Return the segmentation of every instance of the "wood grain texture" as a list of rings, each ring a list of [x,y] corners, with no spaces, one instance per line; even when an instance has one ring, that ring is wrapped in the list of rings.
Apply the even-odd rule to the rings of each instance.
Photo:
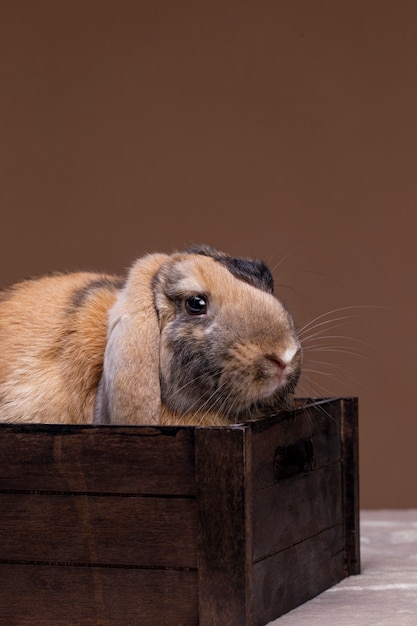
[[[48,562],[132,566],[192,568],[197,566],[195,549],[197,528],[196,501],[192,499],[170,498],[114,497],[41,494],[1,494],[2,512],[0,516],[0,559]]]
[[[256,491],[253,497],[253,554],[254,562],[258,560],[301,542],[320,532],[333,526],[342,524],[342,484],[340,463],[335,463],[329,466],[292,478],[280,481],[275,485],[265,489]]]
[[[254,473],[253,516],[254,625],[262,625],[321,592],[356,570],[346,568],[347,552],[357,550],[358,532],[358,519],[355,515],[358,505],[356,486],[358,479],[356,458],[357,448],[357,406],[348,400],[334,399],[285,415],[274,423],[263,422],[255,426],[253,434]],[[346,524],[350,524],[353,532],[349,543]],[[342,424],[344,410],[346,414],[346,425]]]
[[[344,577],[344,548],[343,525],[339,525],[321,532],[307,540],[293,546],[255,564],[254,569],[255,626],[262,626],[272,620],[318,594],[325,589],[333,585]]]
[[[0,472],[0,490],[33,490],[100,493],[165,494],[190,495],[195,494],[193,429],[168,427],[109,427],[0,424],[0,457],[2,461]]]
[[[28,565],[0,564],[0,601],[1,623],[7,626],[154,626],[170,625],[198,626],[198,604],[197,571],[191,571],[51,566],[34,564]]]
[[[251,625],[253,620],[252,559],[252,539],[249,521],[252,515],[251,498],[251,477],[249,428],[240,428],[196,430],[196,462],[199,514],[198,558],[200,623],[205,626],[217,626],[221,624],[233,626]]]
[[[354,398],[341,399],[342,441],[342,445],[343,493],[343,511],[345,546],[345,576],[360,574],[360,537],[359,514],[360,505],[359,494],[359,463],[358,418],[358,400]]]
[[[306,471],[312,468],[320,468],[340,459],[340,410],[339,401],[331,401],[314,405],[308,405],[303,409],[287,413],[280,416],[253,423],[252,429],[253,435],[253,485],[255,490],[264,488],[277,482],[280,477],[280,469],[284,470],[287,460],[284,456],[281,460],[284,467],[280,468],[280,453],[284,452],[288,447],[306,444],[310,445],[312,457]],[[295,473],[302,473],[303,469],[301,466]]]

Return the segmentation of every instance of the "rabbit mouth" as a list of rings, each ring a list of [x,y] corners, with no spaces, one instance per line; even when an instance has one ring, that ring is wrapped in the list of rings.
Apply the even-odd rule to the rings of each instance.
[[[292,396],[298,380],[298,370],[290,372],[275,371],[274,375],[250,376],[239,376],[235,374],[231,379],[227,376],[220,376],[214,390],[210,392],[199,394],[188,406],[185,412],[195,411],[201,415],[205,413],[216,413],[231,422],[253,419],[268,412],[276,412],[288,406],[288,398]]]
[[[185,423],[205,423],[206,418],[212,420],[214,415],[223,421],[214,423],[230,423],[243,422],[279,412],[289,406],[298,378],[297,373],[293,374],[263,380],[261,384],[252,380],[230,379],[219,377],[216,384],[208,385],[210,389],[201,389],[199,393],[195,389],[186,394],[184,389],[175,389],[171,387],[163,393],[163,401],[166,407],[181,419]],[[213,379],[209,381],[214,384]]]

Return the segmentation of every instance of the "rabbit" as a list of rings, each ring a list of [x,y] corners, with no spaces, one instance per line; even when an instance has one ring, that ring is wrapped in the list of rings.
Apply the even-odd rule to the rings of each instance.
[[[289,407],[301,372],[302,352],[291,315],[273,293],[273,278],[266,264],[256,259],[235,258],[208,246],[194,246],[183,252],[149,254],[134,262],[125,280],[118,276],[85,272],[54,274],[21,282],[0,292],[0,422],[17,422],[119,424],[226,425],[258,418]]]

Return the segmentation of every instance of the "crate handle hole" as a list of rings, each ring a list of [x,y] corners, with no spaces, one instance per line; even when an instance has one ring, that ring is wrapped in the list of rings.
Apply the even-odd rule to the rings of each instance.
[[[277,448],[274,457],[274,480],[280,480],[311,471],[314,467],[314,448],[311,440],[303,440],[287,446]]]

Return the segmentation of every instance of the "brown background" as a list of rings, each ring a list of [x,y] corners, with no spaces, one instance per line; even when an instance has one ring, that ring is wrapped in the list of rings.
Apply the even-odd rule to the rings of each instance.
[[[334,309],[333,317],[355,316],[328,333],[345,337],[319,340],[329,351],[306,351],[306,374],[299,393],[311,395],[359,395],[361,413],[361,495],[363,507],[417,507],[416,472],[417,419],[415,414],[416,302],[417,30],[416,0],[312,0],[241,2],[48,0],[2,0],[0,10],[0,197],[1,215],[0,286],[42,271],[82,268],[121,271],[146,251],[181,249],[191,243],[208,243],[236,254],[262,257],[273,267],[279,294],[293,311],[298,325]]]

